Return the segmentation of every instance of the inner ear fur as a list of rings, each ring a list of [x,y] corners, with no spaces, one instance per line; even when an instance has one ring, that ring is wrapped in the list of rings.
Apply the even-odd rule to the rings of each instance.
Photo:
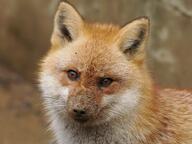
[[[141,56],[142,54],[144,57],[145,52],[144,49],[146,46],[146,42],[148,38],[149,30],[149,19],[146,17],[141,17],[143,18],[139,18],[135,20],[134,20],[123,27],[120,31],[118,37],[118,43],[121,51],[125,54],[131,57],[132,56],[137,55],[137,54]]]
[[[75,10],[75,8],[69,4],[65,2],[61,2],[59,5],[58,9],[55,16],[54,23],[54,28],[51,40],[51,42],[53,45],[57,45],[61,43],[71,42],[75,40],[79,35],[81,31],[83,24],[83,20],[79,13]]]

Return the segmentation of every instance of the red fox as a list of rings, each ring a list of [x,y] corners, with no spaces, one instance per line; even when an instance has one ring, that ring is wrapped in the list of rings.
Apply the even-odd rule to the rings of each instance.
[[[39,76],[40,82],[40,86],[45,107],[50,123],[50,128],[54,135],[55,140],[57,144],[192,144],[192,93],[188,91],[179,91],[175,89],[161,89],[155,88],[146,64],[146,48],[149,31],[149,19],[145,17],[139,18],[132,21],[123,27],[111,24],[90,23],[85,21],[75,9],[69,3],[61,2],[55,16],[54,28],[51,40],[52,47],[41,63],[41,67]]]

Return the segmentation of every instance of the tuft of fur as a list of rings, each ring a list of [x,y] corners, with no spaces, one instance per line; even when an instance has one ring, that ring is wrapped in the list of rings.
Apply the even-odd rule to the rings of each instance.
[[[41,90],[44,104],[50,123],[50,129],[53,133],[57,144],[192,144],[192,93],[188,91],[181,91],[174,89],[158,89],[154,87],[145,62],[146,58],[145,49],[148,37],[149,29],[149,20],[144,17],[133,21],[122,27],[111,24],[88,23],[84,21],[76,10],[70,5],[64,2],[61,2],[55,17],[54,29],[51,40],[52,46],[50,50],[41,63],[41,67],[39,75],[39,86]],[[89,114],[89,121],[82,123],[75,121],[71,113],[74,108],[86,109]],[[77,71],[80,75],[78,81],[70,80],[66,72],[71,69]],[[101,87],[97,84],[100,79],[107,77],[113,79],[112,83],[106,87]]]

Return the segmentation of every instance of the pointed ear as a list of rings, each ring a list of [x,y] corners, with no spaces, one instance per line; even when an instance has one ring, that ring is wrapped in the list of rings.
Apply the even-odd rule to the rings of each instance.
[[[81,29],[83,25],[83,21],[81,17],[77,11],[69,4],[64,2],[61,2],[56,13],[55,18],[54,24],[54,28],[51,40],[52,45],[58,45],[64,43],[73,41],[79,36]]]
[[[129,57],[127,58],[137,57],[135,58],[143,59],[145,55],[145,51],[144,49],[146,46],[146,42],[148,38],[149,30],[149,19],[145,17],[143,17],[138,19],[137,19],[129,23],[120,30],[118,37],[118,41],[121,51]]]

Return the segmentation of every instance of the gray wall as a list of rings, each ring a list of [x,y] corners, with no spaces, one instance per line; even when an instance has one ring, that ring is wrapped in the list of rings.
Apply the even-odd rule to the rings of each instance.
[[[159,85],[169,87],[173,87],[188,88],[192,87],[192,10],[192,0],[69,0],[80,12],[85,18],[91,21],[95,21],[113,23],[122,25],[137,17],[145,15],[149,16],[151,20],[151,35],[148,50],[150,68],[154,78]],[[8,67],[22,75],[25,78],[32,81],[36,78],[37,65],[38,61],[46,52],[50,45],[49,39],[52,29],[53,16],[59,0],[0,0],[0,48],[0,63]]]

